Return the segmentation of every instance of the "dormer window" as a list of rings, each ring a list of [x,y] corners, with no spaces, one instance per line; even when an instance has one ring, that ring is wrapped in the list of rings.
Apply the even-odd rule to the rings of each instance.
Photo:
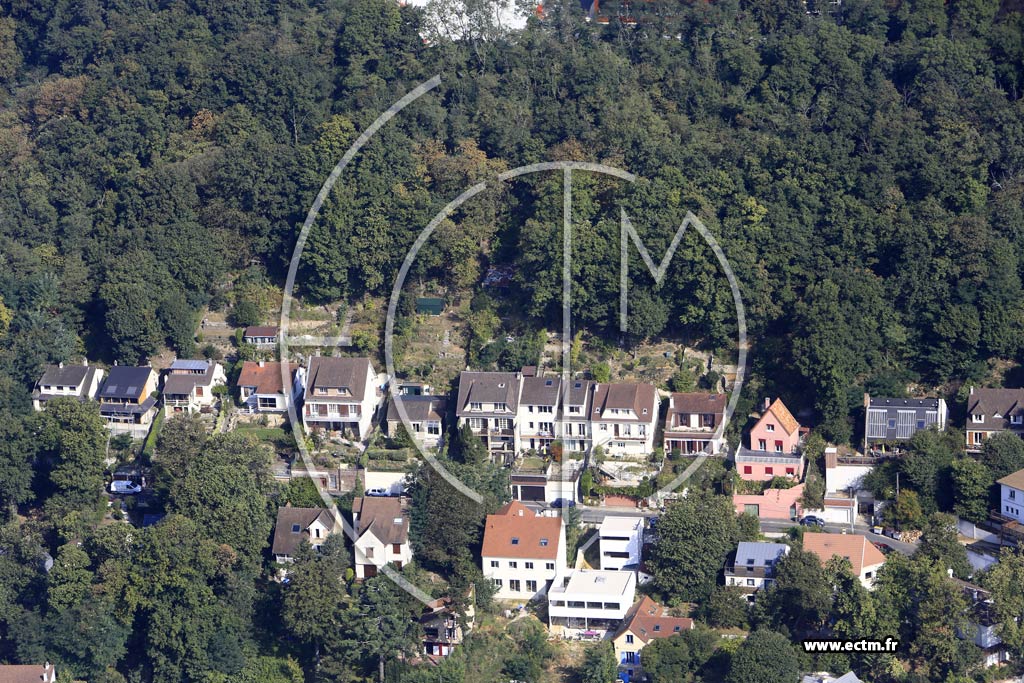
[[[300,525],[298,524],[293,524],[291,529],[292,533],[299,533],[301,529]]]
[[[470,409],[474,411],[482,411],[482,403],[476,402],[471,402],[470,405]]]
[[[648,409],[646,408],[643,409],[643,413],[644,415],[648,414]]]
[[[983,423],[984,421],[984,416],[981,414],[972,414],[972,422],[975,423]]]
[[[1010,420],[1012,424],[1019,425],[1024,423],[1024,416],[1020,415],[1013,415]]]
[[[661,628],[660,624],[655,624],[653,630],[656,632],[660,632]]]
[[[518,545],[520,540],[519,537],[512,537],[511,540],[511,544],[514,545]]]
[[[541,538],[539,542],[540,546],[544,547],[548,546],[548,539],[546,538]],[[515,538],[516,542],[519,540]]]
[[[765,426],[767,432],[774,432],[775,430],[775,425],[771,423],[767,423]]]

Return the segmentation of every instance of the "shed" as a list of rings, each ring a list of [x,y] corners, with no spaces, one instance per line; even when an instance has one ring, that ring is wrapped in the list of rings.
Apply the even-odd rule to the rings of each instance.
[[[416,301],[416,310],[417,314],[422,314],[434,316],[440,315],[445,310],[445,303],[443,299],[438,297],[419,297]]]

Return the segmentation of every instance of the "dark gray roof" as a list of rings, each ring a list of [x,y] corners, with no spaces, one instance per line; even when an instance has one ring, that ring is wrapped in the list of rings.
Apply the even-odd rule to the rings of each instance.
[[[156,399],[152,397],[147,397],[140,403],[136,403],[132,401],[119,400],[116,402],[100,403],[100,413],[105,416],[123,414],[144,414],[153,408],[156,403]]]
[[[278,509],[278,513],[272,548],[273,554],[290,556],[294,553],[303,539],[309,540],[308,528],[315,521],[319,519],[330,532],[335,528],[335,519],[330,510],[323,508],[311,508],[283,507]]]
[[[410,421],[419,421],[442,420],[446,407],[446,399],[440,396],[426,395],[405,395],[397,398],[403,405]],[[394,398],[388,404],[387,421],[401,421]]]
[[[125,400],[136,401],[142,396],[142,392],[154,370],[150,367],[115,366],[110,369],[99,395],[102,400]]]
[[[942,400],[937,398],[905,398],[869,397],[865,420],[865,433],[868,442],[908,440],[919,430],[935,424],[944,429],[945,411]]]
[[[357,530],[357,537],[361,537],[365,532],[369,531],[381,542],[385,544],[403,544],[408,541],[409,523],[409,518],[403,509],[402,499],[397,497],[356,497],[353,501],[353,515],[356,520]]]
[[[1011,425],[1009,417],[1024,414],[1024,389],[1002,389],[978,388],[969,396],[968,401],[967,429],[988,430],[1022,429],[1021,425]],[[973,421],[973,415],[983,415],[983,421],[978,423]]]
[[[595,393],[592,419],[598,419],[603,422],[632,421],[650,422],[653,416],[657,417],[657,392],[654,386],[650,384],[632,383],[616,383],[612,384],[598,384]],[[608,412],[613,409],[628,409],[634,412],[636,416],[616,416]]]
[[[164,379],[163,394],[176,395],[189,395],[197,385],[207,386],[212,382],[212,378],[216,370],[216,364],[203,362],[207,364],[202,366],[203,372],[199,373],[194,372],[193,367],[179,367],[183,372],[174,372],[174,365],[172,365],[172,372]],[[192,364],[197,361],[187,361]],[[178,363],[183,361],[175,361]]]
[[[561,389],[561,378],[549,377],[524,377],[522,381],[522,389],[519,400],[521,405],[555,406],[558,402]]]
[[[51,365],[46,367],[45,371],[39,381],[39,385],[75,386],[79,386],[89,373],[90,368],[85,365],[67,365],[63,367],[55,365]]]
[[[63,393],[50,393],[45,391],[44,386],[77,386],[77,393],[73,396],[79,400],[87,400],[95,397],[85,394],[93,384],[95,375],[100,369],[93,367],[82,367],[87,371],[80,382],[68,382],[66,378],[53,376],[47,377],[45,372],[33,391],[32,398],[41,402],[45,402],[52,399],[69,396]],[[48,366],[60,370],[64,370],[53,366]]]
[[[573,380],[569,383],[568,396],[565,403],[568,405],[578,405],[584,407],[584,414],[589,416],[589,403],[592,394],[591,389],[593,382],[586,380]]]
[[[519,384],[520,378],[516,373],[496,372],[481,372],[463,371],[460,375],[459,383],[458,402],[456,408],[457,415],[461,416],[469,414],[468,407],[470,403],[505,403],[510,411],[514,413],[518,408]],[[475,411],[474,415],[488,414]]]
[[[207,360],[191,359],[175,359],[172,363],[169,369],[172,373],[179,371],[200,373],[208,371],[213,366],[213,362]]]
[[[366,379],[370,371],[370,362],[368,358],[345,358],[323,357],[318,356],[310,359],[308,385],[311,390],[322,387],[329,388],[335,388],[348,387],[354,397],[360,398],[364,396],[366,391]],[[307,399],[312,397],[307,394]]]

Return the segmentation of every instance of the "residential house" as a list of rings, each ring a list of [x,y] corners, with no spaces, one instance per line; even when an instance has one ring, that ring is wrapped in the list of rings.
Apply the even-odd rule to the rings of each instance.
[[[263,361],[244,361],[238,378],[239,398],[243,405],[243,411],[251,413],[268,413],[279,414],[287,411],[287,398],[297,396],[297,375],[296,368],[289,368],[289,380],[286,386],[282,371],[282,363]]]
[[[626,615],[635,598],[636,586],[636,573],[631,571],[577,569],[553,584],[547,594],[549,628],[560,630],[563,636],[570,635],[599,636],[618,627]]]
[[[800,441],[800,425],[785,405],[782,400],[777,398],[773,403],[765,398],[765,409],[755,425],[750,432],[750,447],[752,451],[768,452],[776,454],[792,454],[797,452]]]
[[[398,497],[356,497],[353,501],[353,524],[356,534],[356,540],[354,541],[356,578],[363,579],[376,576],[380,568],[388,564],[394,564],[396,568],[400,569],[412,560],[412,551],[409,539],[409,517],[405,509],[405,500]]]
[[[854,453],[840,454],[836,447],[826,447],[825,452],[825,475],[826,493],[824,501],[824,510],[818,515],[829,522],[840,524],[854,524],[857,514],[874,515],[874,497],[872,492],[863,487],[863,480],[883,458],[872,456],[864,456]]]
[[[979,452],[985,439],[999,432],[1008,431],[1024,437],[1024,389],[996,389],[971,387],[968,399],[966,433],[967,451]]]
[[[438,448],[442,440],[444,418],[447,408],[447,398],[425,394],[415,395],[406,394],[390,398],[386,418],[386,428],[388,437],[395,438],[402,423],[402,419],[398,406],[399,402],[405,411],[411,430],[407,429],[414,440],[424,448]]]
[[[47,662],[41,665],[37,664],[29,665],[0,665],[0,683],[56,683],[57,677],[55,668],[51,663]]]
[[[465,371],[460,374],[456,413],[459,428],[468,423],[473,433],[481,438],[492,458],[509,462],[519,450],[519,444],[516,427],[522,376],[518,373]]]
[[[278,343],[279,329],[277,326],[248,326],[243,333],[243,343],[253,345],[259,348],[267,348],[272,347]]]
[[[1024,525],[1024,468],[1004,477],[995,482],[1000,485],[1000,506],[997,513],[999,518],[1020,525]],[[1008,526],[1004,521],[1004,526]]]
[[[63,364],[46,366],[43,374],[37,383],[32,394],[33,408],[37,411],[41,411],[45,406],[46,402],[54,398],[69,397],[82,401],[91,400],[96,398],[105,373],[101,368],[89,366],[84,360],[82,364]]]
[[[611,457],[644,458],[652,452],[660,402],[657,391],[653,385],[636,383],[594,383],[591,413],[591,429],[594,447],[601,446]]]
[[[724,573],[726,586],[738,586],[749,601],[753,602],[755,592],[771,586],[774,582],[775,567],[781,559],[788,555],[791,546],[779,543],[739,542],[732,564],[726,564]]]
[[[853,572],[867,589],[871,589],[878,571],[886,561],[884,555],[863,536],[851,534],[819,533],[806,533],[803,538],[803,550],[817,554],[823,566],[834,556],[844,557],[851,562]]]
[[[204,360],[188,360],[180,359],[172,362],[165,377],[163,387],[163,401],[166,417],[183,413],[210,412],[218,399],[214,391],[216,387],[226,385],[227,380],[222,366],[214,361]]]
[[[450,655],[456,646],[462,643],[465,634],[473,628],[475,621],[474,591],[471,586],[467,596],[467,602],[461,617],[451,598],[441,598],[427,603],[419,619],[420,626],[423,630],[423,654],[434,657],[444,657]]]
[[[876,450],[884,452],[893,450],[899,451],[917,432],[934,425],[940,430],[944,430],[947,417],[947,405],[943,398],[910,399],[881,397],[872,397],[865,392],[864,396],[865,412],[865,422],[864,453]]]
[[[109,372],[99,393],[100,413],[107,423],[108,429],[115,434],[129,434],[134,438],[146,437],[157,411],[156,407],[157,373],[150,367],[113,366]]]
[[[565,459],[562,463],[550,462],[539,468],[527,465],[523,461],[519,461],[510,474],[510,486],[513,500],[552,503],[558,501],[579,502],[579,483],[583,470],[583,461]]]
[[[631,517],[609,516],[604,518],[598,530],[600,555],[600,569],[619,570],[638,567],[641,560],[641,550],[643,543],[644,520],[640,517]]]
[[[953,578],[953,582],[960,587],[968,605],[966,617],[967,625],[966,629],[958,634],[960,638],[971,641],[983,651],[983,665],[987,668],[1000,665],[1010,660],[1010,653],[998,634],[999,623],[990,591],[968,582]]]
[[[331,510],[324,508],[303,508],[287,506],[278,509],[272,547],[272,553],[277,563],[291,563],[302,541],[308,542],[317,552],[329,535],[341,532],[341,525]]]
[[[520,448],[539,451],[545,453],[550,452],[551,444],[559,435],[556,429],[560,411],[562,384],[560,378],[550,377],[525,376],[520,379],[521,385],[517,414],[517,422]]]
[[[593,393],[593,382],[586,380],[570,380],[568,384],[568,390],[563,392],[563,401],[560,419],[555,427],[559,432],[564,450],[574,452],[588,452],[592,444],[592,425],[590,421]]]
[[[739,445],[734,457],[737,472],[742,479],[750,481],[769,481],[776,477],[783,477],[796,481],[802,480],[805,464],[805,460],[801,452],[792,453],[751,450]]]
[[[837,677],[827,672],[822,672],[805,675],[801,678],[801,683],[863,683],[852,671]]]
[[[672,616],[667,609],[648,596],[644,596],[629,608],[621,625],[613,635],[612,642],[616,658],[619,664],[619,671],[625,673],[630,680],[637,680],[642,672],[641,650],[654,639],[669,637],[694,628],[694,621],[689,618]]]
[[[663,447],[666,454],[678,453],[688,455],[701,453],[716,454],[722,451],[725,443],[723,423],[727,402],[727,395],[718,393],[701,393],[673,393],[670,397],[664,427]]]
[[[376,410],[383,396],[381,386],[383,382],[379,380],[368,358],[341,358],[316,356],[310,359],[302,413],[304,429],[308,432],[315,430],[349,433],[358,441],[365,440],[371,431]]]
[[[504,505],[496,514],[487,515],[481,554],[483,575],[494,583],[497,589],[495,597],[500,600],[527,601],[545,594],[554,581],[566,572],[566,545],[564,524],[560,516],[541,516],[516,500]]]

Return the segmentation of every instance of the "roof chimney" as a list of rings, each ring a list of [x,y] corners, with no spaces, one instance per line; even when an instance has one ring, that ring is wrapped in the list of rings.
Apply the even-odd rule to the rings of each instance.
[[[869,393],[865,392],[863,398],[864,403],[864,407],[866,408],[870,407],[870,397]]]
[[[970,386],[970,394],[973,395],[974,391],[974,385]]]
[[[770,397],[765,396],[763,403],[763,411],[767,411],[771,405],[771,401]]]
[[[58,367],[59,369],[63,369],[64,365],[63,361],[62,361],[58,363]]]
[[[522,517],[524,514],[524,512],[522,508],[521,507],[518,511],[518,516]]]
[[[265,362],[264,360],[260,360],[258,363],[259,367],[261,368],[265,367]]]

